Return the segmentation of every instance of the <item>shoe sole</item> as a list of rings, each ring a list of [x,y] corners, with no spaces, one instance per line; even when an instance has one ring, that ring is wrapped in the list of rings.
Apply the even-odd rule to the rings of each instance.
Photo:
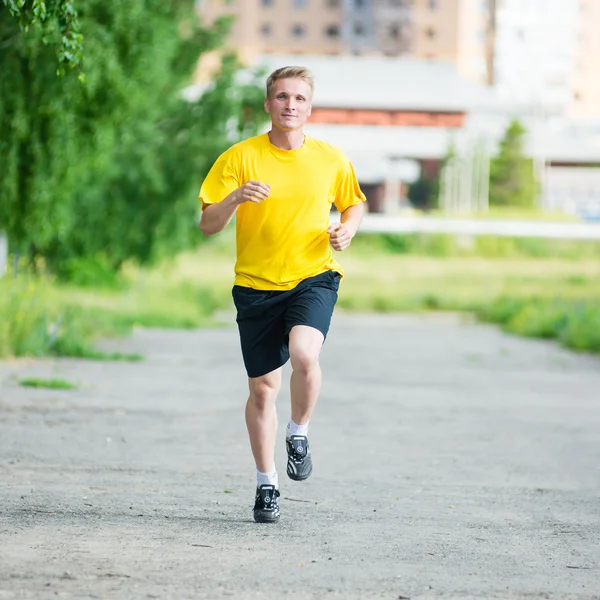
[[[279,521],[280,517],[279,513],[275,514],[270,511],[254,511],[254,518],[255,522],[260,523],[274,523]]]
[[[295,481],[303,481],[307,479],[311,476],[312,472],[312,467],[311,470],[306,474],[302,475],[294,474],[294,473],[289,471],[289,470],[286,471],[289,478]]]

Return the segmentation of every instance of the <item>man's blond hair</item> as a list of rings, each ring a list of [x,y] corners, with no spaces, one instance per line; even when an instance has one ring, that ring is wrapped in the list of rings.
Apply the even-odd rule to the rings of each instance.
[[[271,73],[268,78],[266,84],[267,99],[271,97],[271,93],[276,81],[282,79],[299,78],[304,80],[310,86],[311,94],[311,98],[314,91],[314,82],[312,74],[307,68],[300,66],[287,66],[278,69]]]

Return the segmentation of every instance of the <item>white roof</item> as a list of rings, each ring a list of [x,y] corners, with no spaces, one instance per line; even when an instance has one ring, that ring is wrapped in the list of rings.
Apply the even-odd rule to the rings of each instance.
[[[496,154],[497,144],[502,137],[510,120],[510,115],[505,115],[502,119],[482,117],[460,129],[428,127],[392,127],[349,125],[307,124],[305,130],[307,134],[340,147],[349,156],[371,157],[371,162],[378,157],[389,159],[439,159],[445,156],[451,144],[460,149],[466,150],[479,140],[484,141],[488,154]],[[592,129],[564,121],[554,124],[548,123],[543,127],[531,120],[522,119],[526,128],[525,153],[546,161],[572,163],[591,163],[600,164],[600,128]]]
[[[392,57],[296,55],[268,55],[257,56],[252,66],[262,66],[269,72],[284,66],[300,65],[308,68],[313,74],[315,81],[314,107],[356,108],[392,110],[430,110],[459,112],[497,105],[498,100],[494,91],[485,85],[472,82],[460,76],[451,62]]]
[[[453,139],[457,142],[465,136],[464,130],[438,127],[387,127],[377,126],[312,124],[308,123],[305,127],[306,133],[313,137],[327,142],[339,147],[348,155],[370,154],[376,156],[387,156],[393,158],[437,159],[445,155]]]
[[[282,66],[301,65],[308,68],[315,77],[315,93],[312,106],[318,107],[399,110],[465,111],[467,115],[462,128],[313,124],[309,121],[306,127],[307,134],[338,146],[349,156],[357,168],[357,173],[374,180],[386,173],[397,173],[401,159],[440,159],[446,154],[452,142],[458,149],[468,150],[476,141],[483,140],[490,155],[494,153],[510,119],[515,116],[523,122],[527,131],[526,152],[546,161],[577,163],[600,163],[600,122],[579,123],[560,117],[547,117],[542,122],[532,106],[500,103],[494,89],[461,78],[452,63],[406,58],[351,56],[287,55],[258,55],[248,69],[237,72],[241,84],[255,78],[252,72],[260,65],[266,74]],[[196,99],[206,86],[191,86],[183,92],[187,98]],[[402,171],[411,169],[404,160]]]

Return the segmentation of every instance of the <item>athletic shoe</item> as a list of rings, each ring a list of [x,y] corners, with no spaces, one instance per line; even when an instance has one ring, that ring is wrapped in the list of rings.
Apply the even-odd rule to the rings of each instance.
[[[280,494],[279,490],[273,485],[262,485],[256,489],[255,505],[253,510],[254,520],[258,523],[265,523],[278,522],[280,515],[278,500]]]
[[[307,437],[298,435],[294,435],[286,439],[286,445],[288,457],[287,466],[287,474],[292,480],[299,481],[307,479],[312,474],[312,459]]]

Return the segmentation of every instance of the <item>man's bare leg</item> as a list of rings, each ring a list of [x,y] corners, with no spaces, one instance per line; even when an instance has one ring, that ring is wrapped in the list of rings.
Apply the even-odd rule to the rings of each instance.
[[[278,490],[278,478],[274,461],[274,450],[277,432],[277,417],[275,403],[281,385],[282,369],[279,368],[263,376],[255,378],[249,378],[249,389],[250,393],[246,408],[246,420],[252,452],[255,460],[257,471],[257,488],[253,512],[255,521],[259,523],[273,523],[279,521]]]
[[[249,378],[249,388],[250,394],[246,407],[245,413],[251,448],[258,472],[266,473],[275,472],[274,457],[274,450],[277,433],[277,416],[275,402],[281,385],[282,375],[282,367],[258,378]]]
[[[321,386],[321,371],[319,363],[319,356],[324,340],[323,334],[318,330],[309,326],[299,325],[292,328],[289,335],[289,348],[292,371],[290,384],[291,400],[291,418],[298,425],[307,424],[313,413]]]
[[[286,433],[286,447],[288,455],[287,468],[287,474],[292,480],[301,481],[307,479],[312,472],[312,459],[306,435],[309,421],[314,411],[321,385],[321,371],[319,363],[319,355],[324,339],[323,333],[312,327],[299,325],[292,328],[289,338],[289,347],[292,366],[292,374],[290,383],[291,399],[291,416]]]

